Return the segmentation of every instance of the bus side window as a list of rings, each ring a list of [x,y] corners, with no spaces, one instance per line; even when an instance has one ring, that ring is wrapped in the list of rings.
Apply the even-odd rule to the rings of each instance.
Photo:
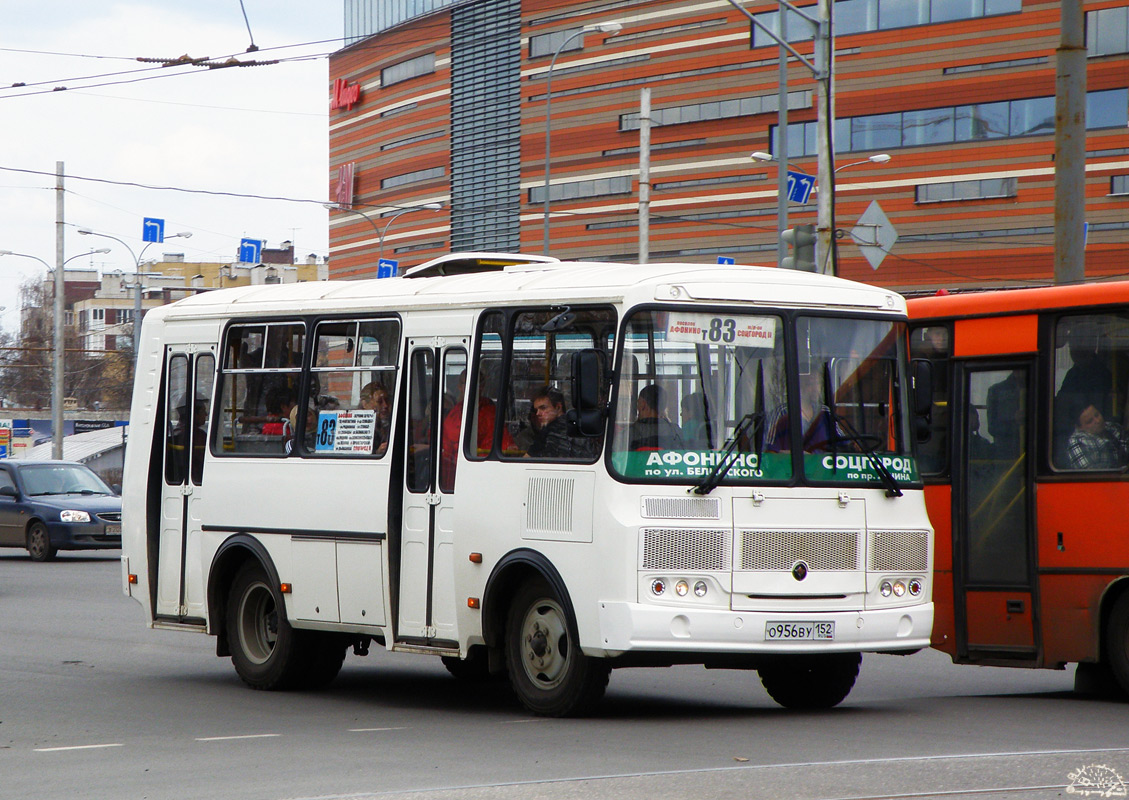
[[[1054,334],[1055,360],[1055,390],[1052,414],[1052,464],[1059,470],[1108,470],[1119,469],[1129,464],[1125,426],[1128,421],[1125,401],[1129,370],[1129,317],[1113,314],[1063,316],[1057,321]]]

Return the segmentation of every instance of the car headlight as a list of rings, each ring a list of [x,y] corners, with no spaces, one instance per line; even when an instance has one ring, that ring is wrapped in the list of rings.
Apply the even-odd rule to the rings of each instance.
[[[60,516],[62,522],[79,523],[87,523],[92,520],[88,512],[80,510],[63,510]]]

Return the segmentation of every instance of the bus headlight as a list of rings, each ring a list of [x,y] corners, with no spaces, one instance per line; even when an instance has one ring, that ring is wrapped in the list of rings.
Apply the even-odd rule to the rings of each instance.
[[[61,521],[72,523],[87,523],[91,521],[89,513],[81,510],[63,510],[60,515]]]
[[[661,596],[666,591],[666,585],[664,579],[654,579],[651,583],[651,591],[654,596]]]
[[[685,580],[678,580],[675,586],[675,592],[679,597],[683,597],[687,595],[689,591],[689,583]]]
[[[880,592],[883,597],[890,597],[893,591],[893,586],[889,580],[884,580],[880,586]]]
[[[923,582],[919,579],[915,578],[910,580],[908,586],[910,594],[915,597],[921,595],[924,587]]]
[[[705,581],[697,581],[693,588],[695,596],[700,598],[706,596],[708,589],[708,587]]]
[[[906,585],[902,580],[898,580],[894,582],[893,589],[894,596],[901,597],[905,594],[906,590]]]

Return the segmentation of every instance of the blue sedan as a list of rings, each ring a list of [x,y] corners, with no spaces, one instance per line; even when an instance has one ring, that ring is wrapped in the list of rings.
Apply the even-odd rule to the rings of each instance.
[[[58,550],[111,549],[121,547],[121,498],[94,473],[82,464],[59,461],[31,461],[7,460],[0,463],[0,546],[26,548],[34,561],[44,562],[54,558]]]

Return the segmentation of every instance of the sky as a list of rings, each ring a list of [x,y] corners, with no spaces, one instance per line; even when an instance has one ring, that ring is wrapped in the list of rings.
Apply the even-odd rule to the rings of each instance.
[[[81,227],[122,239],[140,258],[144,217],[164,218],[166,236],[187,230],[192,236],[149,245],[143,260],[181,252],[188,261],[233,261],[243,237],[265,240],[267,248],[293,240],[296,255],[327,255],[328,147],[328,54],[342,47],[343,11],[341,0],[199,0],[0,0],[0,250],[32,255],[54,266],[56,245],[56,164],[63,161],[65,176],[65,255],[69,268],[94,266],[104,271],[134,271],[134,257],[119,241],[76,233]],[[18,327],[19,283],[46,271],[36,260],[3,255],[0,259],[0,322],[8,330]],[[137,58],[174,59],[183,55],[220,61],[294,59],[271,65],[213,69],[140,63]],[[103,247],[110,253],[82,256]],[[259,51],[246,52],[252,41]]]

